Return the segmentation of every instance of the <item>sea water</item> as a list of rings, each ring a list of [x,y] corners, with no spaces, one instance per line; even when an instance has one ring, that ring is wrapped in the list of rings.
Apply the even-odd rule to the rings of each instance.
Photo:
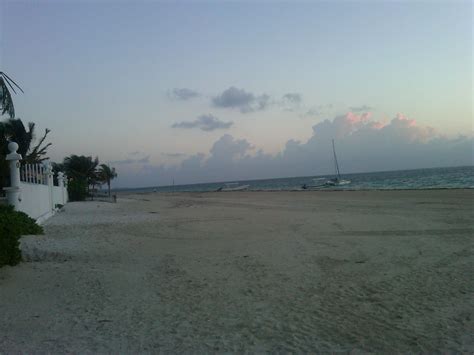
[[[405,189],[447,189],[474,188],[474,166],[438,168],[393,171],[347,174],[343,174],[341,178],[352,181],[348,185],[321,187],[322,190],[382,190]],[[239,182],[240,185],[249,185],[249,191],[301,190],[302,185],[318,185],[322,184],[329,179],[335,177],[332,175],[324,175],[322,176],[316,176],[281,178],[238,181],[228,181],[231,182]],[[208,183],[184,185],[148,187],[136,189],[120,189],[139,192],[148,192],[152,191],[165,192],[198,192],[215,191],[224,185],[227,182],[217,182],[215,183]]]

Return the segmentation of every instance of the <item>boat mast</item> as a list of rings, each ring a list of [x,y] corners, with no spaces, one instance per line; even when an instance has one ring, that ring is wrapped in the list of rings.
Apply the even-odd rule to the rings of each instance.
[[[335,166],[336,177],[339,179],[340,179],[340,173],[337,158],[336,154],[335,149],[334,139],[332,139],[332,143],[333,151]]]

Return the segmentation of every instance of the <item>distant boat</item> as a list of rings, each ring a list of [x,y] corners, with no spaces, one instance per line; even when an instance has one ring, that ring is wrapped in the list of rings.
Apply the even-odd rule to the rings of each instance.
[[[334,178],[328,180],[322,184],[316,185],[308,185],[304,184],[301,189],[310,189],[326,187],[333,186],[337,186],[346,185],[351,183],[351,181],[349,180],[342,179],[340,172],[339,166],[335,149],[334,139],[332,139],[332,143],[333,153],[335,168],[335,174]]]
[[[351,182],[350,180],[346,180],[342,179],[340,172],[336,153],[335,148],[334,140],[333,138],[332,143],[333,151],[335,167],[335,177],[332,179],[328,180],[325,184],[329,186],[336,186],[350,184]]]
[[[231,183],[225,183],[224,186],[223,186],[216,190],[216,191],[220,192],[221,191],[225,192],[226,191],[241,191],[246,190],[248,189],[250,185],[239,185],[239,183],[235,182]]]

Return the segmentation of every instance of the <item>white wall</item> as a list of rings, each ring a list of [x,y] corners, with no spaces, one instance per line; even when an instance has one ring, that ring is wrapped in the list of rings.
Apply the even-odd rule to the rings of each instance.
[[[47,218],[53,213],[53,209],[52,200],[51,201],[49,186],[45,185],[22,182],[20,182],[20,186],[21,190],[20,195],[21,202],[20,200],[19,210],[27,214],[34,219],[39,220],[37,219]]]
[[[67,202],[67,190],[68,189],[56,186],[54,186],[52,187],[53,203],[53,207],[54,207],[58,204],[65,205]]]
[[[23,157],[17,151],[19,147],[16,142],[10,142],[8,145],[9,154],[4,158],[9,162],[11,186],[4,189],[6,192],[8,203],[13,206],[16,210],[24,212],[36,220],[37,223],[41,223],[51,216],[56,212],[56,204],[65,205],[68,201],[67,187],[63,185],[68,180],[61,171],[58,174],[58,181],[60,186],[53,186],[53,177],[51,164],[26,164],[21,166],[20,161]]]
[[[52,186],[50,191],[50,186],[46,185],[23,182],[20,182],[20,190],[21,188],[20,197],[21,201],[19,203],[18,210],[24,212],[41,224],[45,220],[53,215],[56,211],[56,204],[65,205],[68,201],[67,187]]]

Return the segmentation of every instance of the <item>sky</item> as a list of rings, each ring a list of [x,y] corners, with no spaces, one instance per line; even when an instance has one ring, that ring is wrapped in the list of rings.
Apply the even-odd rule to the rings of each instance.
[[[45,128],[51,129],[49,155],[54,162],[72,154],[97,156],[117,169],[116,187],[137,187],[199,182],[325,174],[332,171],[331,139],[335,139],[343,173],[473,164],[473,77],[472,65],[473,7],[471,1],[304,1],[212,1],[18,1],[0,0],[0,70],[10,75],[26,92],[13,97],[18,118],[36,123],[39,135]]]

